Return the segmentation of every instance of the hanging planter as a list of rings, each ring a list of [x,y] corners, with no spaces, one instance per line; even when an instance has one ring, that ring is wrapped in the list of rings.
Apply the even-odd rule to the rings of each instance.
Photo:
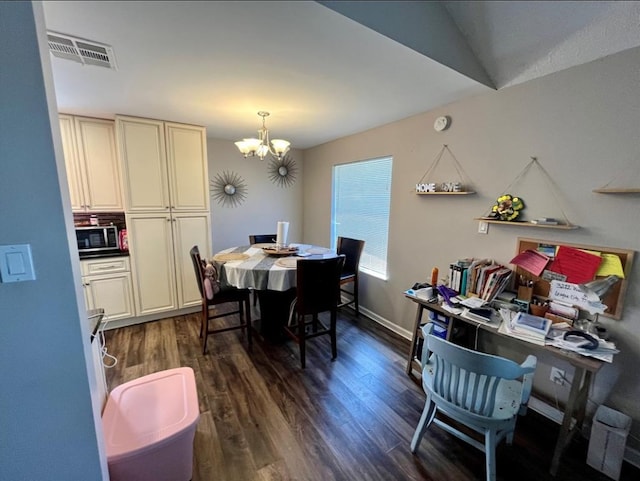
[[[562,209],[562,204],[561,200],[555,191],[555,183],[553,179],[538,161],[536,157],[531,157],[531,160],[507,187],[503,192],[508,192],[514,184],[523,179],[532,167],[537,167],[541,172],[548,184],[549,193],[556,199],[556,203],[559,207],[562,214],[562,219],[558,220],[549,218],[543,218],[527,221],[520,218],[525,205],[522,198],[506,193],[501,194],[488,212],[476,219],[488,223],[507,224],[523,226],[538,227],[561,229],[576,229],[579,227],[571,223]]]

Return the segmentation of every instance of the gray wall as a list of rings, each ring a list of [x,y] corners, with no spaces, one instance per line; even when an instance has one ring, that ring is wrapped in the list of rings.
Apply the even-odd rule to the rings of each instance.
[[[28,2],[0,2],[0,157],[0,245],[31,244],[37,280],[17,283],[0,283],[0,365],[2,369],[0,396],[0,480],[90,480],[107,479],[104,462],[102,468],[98,445],[99,413],[94,417],[91,400],[91,386],[95,381],[88,372],[85,359],[89,351],[89,332],[80,324],[84,301],[79,303],[80,286],[77,262],[72,267],[70,241],[73,227],[68,196],[62,199],[59,178],[64,166],[61,160],[60,135],[56,126],[56,147],[54,151],[50,114],[56,114],[41,5]],[[45,52],[42,65],[40,52]]]
[[[289,242],[302,242],[302,188],[303,168],[300,151],[292,150],[289,154],[295,162],[296,180],[292,185],[283,187],[271,181],[269,173],[270,155],[261,161],[256,157],[244,159],[232,141],[208,138],[208,148],[209,176],[211,180],[226,171],[238,174],[244,181],[247,193],[244,202],[235,207],[226,206],[211,197],[212,241],[214,253],[229,247],[248,244],[248,235],[253,234],[275,234],[278,220],[290,222],[288,238]]]
[[[416,308],[401,293],[416,281],[429,279],[434,265],[445,273],[450,262],[466,257],[488,257],[507,264],[515,253],[518,236],[638,250],[640,229],[639,195],[620,196],[596,194],[591,191],[614,179],[616,183],[640,188],[640,161],[638,148],[640,137],[640,49],[635,49],[503,90],[453,103],[445,107],[304,151],[304,241],[329,246],[330,233],[332,165],[390,155],[394,157],[387,281],[362,275],[361,304],[405,336],[411,326]],[[588,408],[591,413],[602,402],[634,417],[631,444],[640,447],[640,381],[637,367],[640,363],[640,339],[639,270],[637,260],[632,272],[622,321],[603,320],[622,352],[598,373]],[[476,218],[487,212],[505,189],[524,198],[528,217],[566,217],[582,229],[569,231],[490,225],[488,236],[479,234]],[[457,158],[477,194],[472,196],[419,196],[414,193],[415,184],[422,178],[445,142]],[[573,371],[552,358],[541,358],[535,381],[538,390],[563,401],[568,395],[568,385],[555,391],[548,381],[551,364]],[[457,180],[452,160],[445,154],[435,170],[436,181]],[[513,182],[534,155],[554,180],[549,183],[537,168],[517,182]],[[453,125],[446,131],[437,134],[432,127],[436,116],[451,115]],[[514,343],[495,350],[523,358]]]

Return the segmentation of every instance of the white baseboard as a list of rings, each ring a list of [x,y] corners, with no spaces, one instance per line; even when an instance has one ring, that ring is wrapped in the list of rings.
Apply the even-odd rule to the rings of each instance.
[[[127,318],[104,322],[103,327],[104,330],[109,330],[139,324],[171,317],[179,316],[198,312],[201,310],[200,306],[195,306],[174,311],[157,313],[143,316]]]
[[[625,461],[639,469],[640,469],[640,451],[631,447],[627,446],[625,449],[624,460]]]
[[[411,331],[405,329],[395,324],[373,312],[367,309],[360,305],[359,310],[365,315],[384,327],[406,339],[411,340],[412,336]],[[349,300],[343,296],[342,298],[342,302]],[[353,309],[352,305],[349,306],[349,308]]]

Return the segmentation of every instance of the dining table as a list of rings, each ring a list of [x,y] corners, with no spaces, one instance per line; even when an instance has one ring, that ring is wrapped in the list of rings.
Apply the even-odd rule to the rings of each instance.
[[[322,259],[336,257],[336,251],[325,247],[308,244],[290,244],[285,247],[278,247],[274,244],[268,243],[232,247],[217,252],[211,259],[218,270],[221,285],[253,290],[257,293],[261,317],[253,323],[261,336],[275,343],[284,340],[283,326],[288,322],[291,303],[296,298],[296,283],[297,261],[301,259]]]

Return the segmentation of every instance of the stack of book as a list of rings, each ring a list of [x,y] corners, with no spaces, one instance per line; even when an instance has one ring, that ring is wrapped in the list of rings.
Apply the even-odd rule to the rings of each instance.
[[[491,259],[463,259],[454,264],[450,264],[449,275],[450,280],[449,287],[464,296],[469,296],[474,295],[480,297],[487,302],[491,301],[506,288],[511,278],[512,273],[511,269],[499,264],[494,263]]]
[[[463,295],[467,292],[468,272],[469,267],[473,261],[471,259],[461,259],[454,263],[449,265],[449,287],[458,293]]]
[[[554,218],[550,218],[545,217],[541,218],[534,219],[530,221],[532,224],[543,225],[558,225],[559,221]]]
[[[536,316],[522,312],[519,312],[513,317],[509,323],[505,323],[509,334],[513,336],[536,344],[543,345],[551,327],[553,321],[542,317]]]

